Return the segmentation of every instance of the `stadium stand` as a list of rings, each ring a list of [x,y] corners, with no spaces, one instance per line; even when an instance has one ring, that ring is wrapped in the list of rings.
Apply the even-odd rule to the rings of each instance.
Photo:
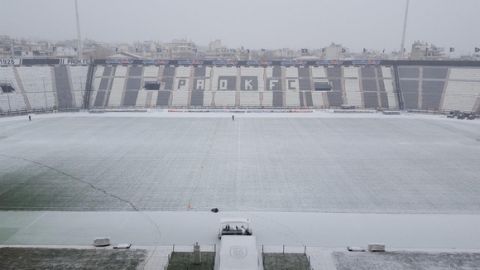
[[[339,107],[343,105],[344,104],[343,95],[342,71],[342,68],[339,66],[332,66],[334,67],[329,67],[326,69],[326,73],[330,84],[332,88],[332,91],[327,92],[327,97],[329,106],[332,107]]]
[[[315,78],[327,78],[326,72],[324,67],[312,67],[312,77]]]
[[[115,77],[113,80],[111,89],[108,101],[108,107],[118,107],[121,105],[122,97],[124,92],[125,84],[125,78],[123,77]]]
[[[85,105],[83,104],[84,100],[85,90],[88,73],[88,67],[86,66],[68,66],[69,70],[72,86],[74,105],[75,108],[81,108]]]
[[[178,91],[173,91],[172,103],[172,107],[173,106],[185,107],[188,106],[189,95],[189,91],[188,91],[176,90]],[[196,106],[203,106],[203,95],[200,100],[200,98],[195,99],[197,100],[197,99],[202,101],[202,104]],[[201,91],[194,91],[197,92],[203,92]]]
[[[240,94],[240,102],[241,106],[250,107],[257,107],[261,105],[260,100],[260,93],[257,91],[252,91],[248,92],[246,91],[242,91]]]
[[[400,66],[398,70],[399,70],[399,75],[400,87],[402,95],[402,99],[404,103],[404,108],[408,110],[415,110],[420,108],[419,104],[419,100],[420,94],[419,95],[420,79],[420,67],[404,67]]]
[[[450,73],[449,80],[455,80],[470,81],[468,80],[476,81],[480,81],[480,68],[451,68]]]
[[[300,105],[300,101],[299,92],[287,91],[285,93],[285,106],[290,107],[299,107]]]
[[[92,66],[90,74],[88,66],[42,65],[7,67],[0,67],[0,84],[4,84],[6,90],[11,88],[15,91],[5,90],[0,93],[0,110],[4,112],[36,110],[137,107],[142,108],[166,107],[199,108],[219,107],[314,108],[338,108],[342,106],[353,106],[360,109],[395,109],[437,111],[461,110],[467,112],[480,110],[480,66],[471,64],[463,65],[430,63],[426,64],[418,63],[396,64],[394,61],[386,64],[339,64],[319,66],[313,65],[278,65],[254,66],[242,65],[222,66],[213,64],[201,65],[178,65],[173,63],[162,65],[143,65],[139,62],[135,63],[117,65],[104,62]],[[87,83],[90,90],[86,93]]]
[[[442,110],[449,111],[449,110],[472,111],[479,111],[478,102],[480,98],[480,68],[451,68],[446,87]]]
[[[358,107],[360,108],[363,107],[362,99],[362,95],[360,91],[359,82],[358,78],[354,79],[345,79],[346,100],[345,103],[346,105]]]
[[[297,67],[286,67],[285,70],[285,77],[288,78],[298,78],[299,76],[298,70]]]
[[[204,101],[205,91],[201,90],[193,90],[191,93],[190,104],[191,106],[196,107],[202,107],[205,103],[207,106],[212,102],[208,102],[208,101],[204,103]]]
[[[362,89],[363,95],[363,99],[365,108],[377,108],[381,107],[379,101],[379,97],[378,93],[379,91],[377,78],[376,69],[374,66],[365,66],[360,69],[361,77],[362,77],[361,82]]]
[[[234,91],[216,91],[214,97],[214,103],[216,106],[225,107],[231,107],[235,106],[236,102],[236,92]]]
[[[138,91],[138,93],[136,103],[136,107],[150,107],[148,103],[147,105],[147,94],[152,91],[147,91],[142,89]]]
[[[283,107],[284,105],[283,97],[284,92],[280,91],[273,91],[272,96],[272,106],[275,107]]]
[[[362,100],[362,96],[360,91],[359,82],[359,67],[344,67],[343,72],[345,80],[344,82],[345,88],[345,105],[353,106],[358,107],[363,107]]]
[[[100,65],[98,65],[96,66],[95,77],[102,77],[104,73],[104,66]]]
[[[74,101],[73,100],[73,95],[70,81],[67,66],[64,65],[54,66],[55,87],[57,99],[58,109],[64,109],[73,108]]]
[[[22,111],[27,109],[26,98],[22,93],[20,87],[17,82],[13,67],[0,67],[0,84],[7,85],[13,88],[13,91],[9,91],[7,92],[1,89],[0,94],[0,112],[11,112]]]
[[[157,106],[158,92],[159,91],[150,91],[147,94],[146,102],[147,106],[148,107],[152,108]]]
[[[176,68],[175,76],[178,78],[187,78],[191,76],[192,68],[191,66],[180,66]]]
[[[158,66],[145,66],[144,69],[144,77],[149,78],[158,78],[159,68]]]
[[[26,94],[32,109],[41,110],[49,110],[57,108],[55,93],[53,87],[53,72],[52,67],[48,66],[33,66],[31,67],[23,66],[17,68],[19,76],[21,80]]]
[[[129,107],[133,107],[136,106],[138,94],[143,85],[142,86],[143,78],[142,80],[143,72],[143,67],[141,66],[130,66],[128,70],[128,77],[126,81],[124,96],[123,101],[123,106]]]
[[[476,82],[470,81],[449,81],[446,92],[443,107],[444,110],[448,111],[452,110],[469,111],[473,111],[477,100],[480,95],[480,81]]]
[[[312,92],[312,96],[313,106],[319,108],[325,108],[327,107],[325,103],[326,98],[324,93],[318,92]]]
[[[211,91],[202,91],[203,93],[203,102],[204,106],[209,107],[214,107],[213,96],[213,92]],[[195,92],[194,90],[193,92]]]
[[[126,77],[127,73],[127,68],[126,66],[118,65],[120,66],[116,66],[116,69],[115,67],[113,75],[116,77]]]
[[[165,107],[169,106],[170,102],[171,91],[158,91],[157,94],[157,98],[156,105],[161,107]]]
[[[266,91],[261,93],[261,106],[264,107],[273,107],[273,93],[275,92],[270,91]]]

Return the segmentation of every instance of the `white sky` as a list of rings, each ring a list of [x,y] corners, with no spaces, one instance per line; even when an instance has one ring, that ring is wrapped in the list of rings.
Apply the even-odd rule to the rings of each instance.
[[[226,46],[235,47],[244,46],[248,48],[321,48],[333,42],[340,43],[358,52],[363,48],[376,49],[398,50],[400,44],[405,0],[209,0],[79,0],[82,32],[83,37],[110,42],[128,42],[146,40],[168,41],[174,38],[187,38],[206,46],[210,40],[221,39]],[[407,39],[407,49],[414,40],[422,40],[446,47],[455,46],[459,52],[472,52],[473,48],[480,45],[480,0],[411,0],[411,9]],[[32,37],[56,40],[76,38],[74,4],[73,0],[0,0],[0,34],[6,34],[15,37]]]

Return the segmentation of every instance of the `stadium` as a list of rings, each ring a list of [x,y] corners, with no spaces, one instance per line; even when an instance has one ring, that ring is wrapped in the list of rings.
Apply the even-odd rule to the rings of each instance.
[[[427,265],[463,263],[462,269],[473,269],[478,262],[480,211],[480,122],[445,117],[451,110],[474,118],[480,111],[480,63],[471,61],[258,61],[97,60],[88,65],[63,64],[62,59],[24,59],[20,64],[0,67],[0,110],[5,117],[0,118],[0,244],[6,246],[89,246],[95,237],[106,235],[118,243],[131,243],[148,251],[140,264],[147,269],[159,269],[167,263],[173,245],[188,246],[196,242],[208,247],[216,245],[215,229],[221,217],[241,216],[251,219],[259,245],[265,250],[304,248],[313,269],[369,269],[368,263],[364,268],[348,268],[350,264],[368,261],[383,265],[370,255],[349,257],[343,250],[347,246],[364,246],[375,242],[384,243],[392,250],[418,250],[422,253],[404,253],[392,261],[403,267],[411,260],[421,260]],[[450,257],[440,256],[446,251]]]

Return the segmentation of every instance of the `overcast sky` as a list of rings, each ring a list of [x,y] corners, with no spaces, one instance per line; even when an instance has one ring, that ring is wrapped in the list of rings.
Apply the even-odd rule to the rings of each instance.
[[[221,39],[226,46],[235,47],[244,46],[248,48],[321,48],[333,42],[340,43],[359,52],[362,48],[396,50],[400,47],[405,0],[193,0],[79,0],[82,37],[107,42],[128,42],[144,40],[168,41],[175,38],[187,38],[206,46],[210,40]],[[422,40],[446,47],[452,46],[463,52],[471,52],[475,46],[480,46],[480,0],[411,0],[407,44],[411,44],[415,40]],[[15,37],[32,37],[56,40],[76,38],[74,0],[0,0],[0,34],[5,34]]]

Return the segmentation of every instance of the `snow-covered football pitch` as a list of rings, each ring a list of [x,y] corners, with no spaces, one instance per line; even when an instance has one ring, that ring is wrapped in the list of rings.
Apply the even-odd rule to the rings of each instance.
[[[31,123],[26,117],[0,118],[0,210],[88,210],[92,211],[139,210],[159,211],[208,210],[214,207],[227,211],[255,211],[369,213],[411,213],[480,214],[480,121],[447,119],[443,116],[362,114],[346,115],[321,112],[300,114],[237,114],[234,122],[227,113],[120,113],[90,114],[86,113],[34,115]]]

